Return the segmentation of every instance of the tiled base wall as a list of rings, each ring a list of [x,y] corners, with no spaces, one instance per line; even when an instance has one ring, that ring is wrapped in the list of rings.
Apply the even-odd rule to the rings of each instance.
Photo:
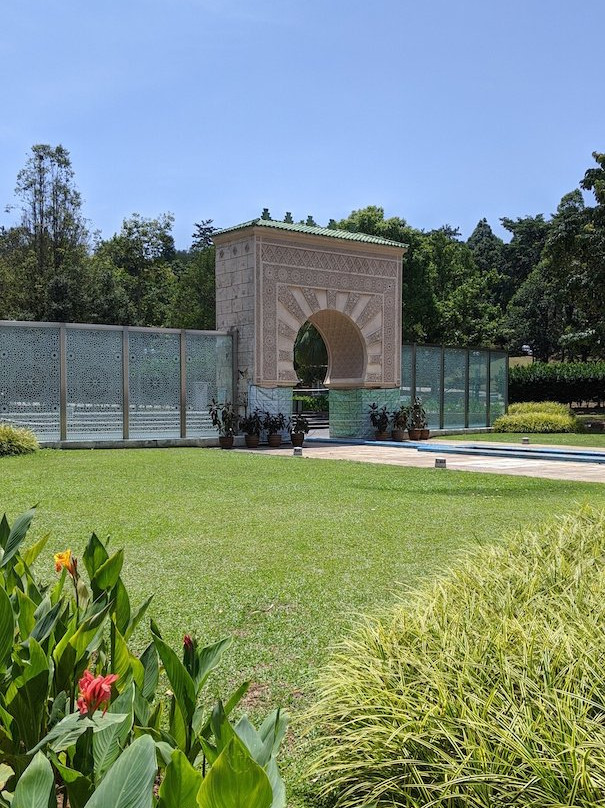
[[[375,433],[369,419],[369,404],[376,402],[380,408],[385,405],[390,413],[400,406],[400,391],[398,387],[393,389],[371,389],[341,390],[331,389],[330,394],[330,437],[337,438],[351,437],[356,438],[373,438]]]

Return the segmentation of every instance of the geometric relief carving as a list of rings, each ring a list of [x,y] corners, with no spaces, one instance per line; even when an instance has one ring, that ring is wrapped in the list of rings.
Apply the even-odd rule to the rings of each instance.
[[[398,386],[400,374],[400,282],[401,260],[389,250],[388,256],[365,254],[365,247],[355,254],[353,246],[343,253],[333,249],[308,248],[300,244],[306,237],[297,233],[291,244],[261,242],[260,251],[257,242],[256,293],[255,314],[257,319],[256,364],[255,384],[270,386],[295,383],[296,377],[292,366],[293,346],[299,329],[308,320],[315,324],[327,344],[329,358],[328,383],[335,387]],[[368,335],[362,332],[369,327],[373,331]],[[377,246],[373,252],[380,253]]]

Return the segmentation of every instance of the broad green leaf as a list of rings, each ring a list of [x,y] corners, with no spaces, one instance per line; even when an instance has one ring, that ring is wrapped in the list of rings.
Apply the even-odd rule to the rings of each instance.
[[[234,736],[235,732],[227,718],[222,702],[219,700],[215,705],[212,711],[211,718],[211,726],[215,741],[217,752],[221,753],[226,747]]]
[[[121,724],[127,716],[123,714],[115,714],[108,712],[104,715],[96,713],[91,718],[83,716],[76,712],[68,715],[52,728],[46,736],[27,753],[32,754],[38,751],[47,743],[54,752],[63,751],[73,745],[87,729],[92,728],[93,734],[104,730],[114,724]]]
[[[195,708],[196,694],[194,682],[186,669],[173,650],[158,636],[154,634],[153,640],[176,698],[180,706],[184,717],[187,722],[191,721]]]
[[[0,521],[0,549],[4,550],[8,537],[10,533],[10,528],[9,524],[7,520],[6,514],[5,513]]]
[[[97,781],[101,779],[107,770],[116,760],[125,744],[133,725],[134,717],[133,703],[135,691],[133,683],[117,697],[110,707],[108,713],[124,714],[125,718],[121,724],[112,724],[93,735],[93,752],[95,768],[95,777]]]
[[[91,581],[93,580],[97,571],[107,560],[109,556],[105,547],[93,532],[83,554],[82,559]]]
[[[18,602],[18,611],[17,615],[18,621],[19,631],[21,638],[25,638],[29,636],[35,624],[35,619],[34,615],[36,610],[36,605],[32,599],[20,589],[16,589],[16,593]]]
[[[232,644],[232,637],[226,637],[213,644],[207,646],[197,651],[198,660],[197,671],[195,679],[195,683],[196,693],[199,694],[201,688],[211,672],[218,664],[225,650]]]
[[[53,771],[50,763],[42,753],[37,753],[34,758],[18,781],[13,797],[12,808],[49,808],[49,806],[56,806],[56,800],[54,794],[55,785]]]
[[[153,700],[157,688],[159,677],[159,667],[157,650],[154,644],[150,643],[139,658],[144,670],[144,676],[143,685],[141,689],[141,694],[143,698],[150,702]]]
[[[240,740],[235,735],[215,761],[202,783],[197,798],[199,808],[270,808],[273,801],[273,794],[270,782],[264,770],[253,760]]]
[[[152,594],[133,612],[126,632],[124,636],[128,641],[136,629],[141,620],[144,616],[153,598]]]
[[[183,752],[177,749],[173,751],[170,761],[166,768],[164,779],[160,787],[158,808],[198,808],[197,795],[203,780],[202,774],[193,767]]]
[[[108,591],[116,585],[123,565],[123,550],[121,549],[105,561],[97,570],[91,582],[95,586],[102,590]]]
[[[118,674],[119,678],[116,685],[121,692],[127,685],[133,679],[139,688],[142,688],[144,680],[144,669],[139,659],[131,653],[126,642],[116,627],[112,625],[113,652],[112,659],[112,669],[114,673]]]
[[[117,626],[121,634],[127,639],[126,634],[129,625],[131,613],[130,602],[127,590],[120,577],[118,579],[113,590],[114,603],[113,614]]]
[[[170,708],[169,733],[175,740],[176,746],[182,749],[186,749],[188,740],[187,724],[181,710],[178,702],[174,696],[171,699]]]
[[[49,539],[51,534],[47,533],[30,547],[22,552],[22,556],[23,560],[27,566],[31,566],[35,561],[44,549]]]
[[[157,770],[155,743],[151,737],[144,735],[136,740],[124,751],[113,765],[86,805],[86,808],[152,808],[153,800],[153,788]]]
[[[25,513],[17,517],[8,535],[4,549],[4,554],[1,562],[0,567],[4,567],[14,556],[17,552],[26,534],[32,520],[35,514],[35,506]]]
[[[271,755],[277,755],[280,745],[286,733],[289,721],[288,714],[277,708],[270,713],[265,719],[259,730],[259,735],[265,744],[269,738],[272,743]]]
[[[28,645],[29,658],[24,664],[21,674],[14,679],[6,696],[6,709],[13,716],[16,727],[13,727],[14,740],[20,742],[26,750],[33,745],[39,738],[47,703],[50,673],[48,660],[44,652],[35,639],[30,638]]]
[[[285,808],[286,804],[286,792],[285,785],[279,772],[276,759],[273,756],[265,768],[265,771],[269,779],[271,785],[273,796],[273,800],[271,808]]]
[[[10,656],[14,641],[15,625],[15,621],[14,614],[9,597],[4,588],[0,587],[0,670],[4,670],[6,663],[10,660]]]
[[[42,643],[48,638],[54,627],[64,606],[63,602],[59,601],[41,616],[36,621],[31,633],[30,637]],[[37,612],[41,609],[39,606]]]
[[[55,767],[66,785],[69,801],[70,808],[83,808],[94,791],[94,785],[90,779],[76,770],[63,765],[55,754],[51,753],[51,759]]]
[[[4,789],[6,783],[14,773],[12,768],[4,763],[0,763],[0,791]]]

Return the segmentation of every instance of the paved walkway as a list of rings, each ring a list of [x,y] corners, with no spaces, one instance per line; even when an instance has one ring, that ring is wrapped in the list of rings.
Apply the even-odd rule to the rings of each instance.
[[[605,465],[598,464],[525,459],[521,458],[482,457],[448,453],[442,456],[446,458],[447,469],[488,473],[497,473],[544,478],[593,482],[605,482]],[[350,446],[331,444],[306,444],[303,448],[303,456],[319,459],[331,459],[373,463],[381,463],[411,467],[433,468],[439,454],[419,452],[415,449],[405,447],[399,448],[376,446]],[[278,449],[264,449],[268,453],[285,456],[292,456],[293,448],[289,446]],[[589,451],[590,447],[563,447]],[[539,447],[539,443],[532,443],[532,448]],[[477,442],[473,441],[473,445],[481,445]],[[495,443],[485,444],[494,447]],[[453,442],[447,444],[454,448]],[[546,448],[556,448],[551,445]]]

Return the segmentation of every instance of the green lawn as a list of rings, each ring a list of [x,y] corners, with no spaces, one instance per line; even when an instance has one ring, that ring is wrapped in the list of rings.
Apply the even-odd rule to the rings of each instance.
[[[531,444],[555,445],[605,449],[605,433],[543,433],[539,434],[525,433],[473,433],[460,435],[436,436],[433,440],[437,442],[448,440],[456,441],[475,442],[480,441],[509,443],[514,444],[521,444],[521,439],[525,436],[529,438]]]
[[[230,633],[236,638],[222,677],[234,683],[248,678],[254,683],[246,706],[254,711],[281,703],[295,715],[313,698],[313,679],[332,644],[349,630],[358,613],[380,609],[405,595],[405,587],[445,566],[462,547],[497,540],[505,532],[588,502],[605,507],[605,486],[519,477],[432,470],[196,449],[41,452],[33,456],[0,459],[0,513],[6,509],[11,520],[33,503],[40,502],[31,537],[52,532],[48,554],[35,567],[42,578],[54,577],[51,553],[70,547],[78,555],[92,529],[101,537],[112,536],[112,546],[127,548],[123,576],[135,601],[155,592],[151,612],[167,639],[179,646],[185,630],[209,641]],[[296,769],[301,760],[295,727],[284,764],[291,793],[296,794]],[[302,797],[292,798],[291,806],[307,805]]]

